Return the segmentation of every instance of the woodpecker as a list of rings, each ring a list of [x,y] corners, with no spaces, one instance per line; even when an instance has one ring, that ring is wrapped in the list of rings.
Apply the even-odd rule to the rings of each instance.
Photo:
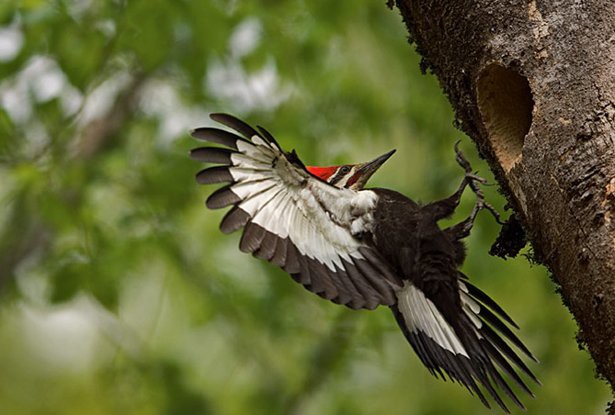
[[[485,181],[473,173],[469,164],[455,145],[457,161],[465,170],[464,178],[454,194],[445,199],[426,204],[420,204],[393,190],[364,187],[369,179],[396,150],[391,151],[369,162],[327,167],[305,166],[294,150],[286,153],[269,131],[260,126],[255,129],[232,115],[216,113],[209,117],[232,130],[205,127],[192,130],[193,138],[222,146],[196,148],[189,153],[196,161],[219,164],[199,171],[196,175],[198,184],[228,183],[208,196],[206,206],[212,210],[232,206],[222,220],[220,228],[224,234],[243,228],[239,249],[281,267],[308,290],[326,299],[353,309],[373,309],[381,305],[388,306],[405,337],[421,361],[434,376],[460,383],[489,407],[487,393],[506,412],[510,412],[497,390],[503,391],[519,408],[525,408],[504,378],[504,374],[530,396],[534,396],[519,374],[523,373],[538,384],[538,380],[519,356],[519,351],[533,361],[537,360],[509,327],[519,328],[505,311],[491,298],[471,283],[459,269],[466,256],[462,240],[469,235],[476,216],[483,208],[491,209],[477,186]],[[468,186],[477,194],[477,201],[469,217],[456,225],[441,230],[438,221],[451,215],[459,204],[462,194]]]

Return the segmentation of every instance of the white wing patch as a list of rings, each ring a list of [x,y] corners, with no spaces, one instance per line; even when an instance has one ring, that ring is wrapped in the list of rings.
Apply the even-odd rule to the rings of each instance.
[[[251,138],[253,145],[247,142],[239,141],[236,146],[240,152],[230,156],[233,166],[228,169],[236,183],[229,189],[244,201],[239,204],[240,209],[246,212],[254,223],[282,238],[289,238],[301,254],[325,264],[332,272],[343,267],[342,259],[350,263],[351,258],[363,258],[359,251],[360,243],[352,235],[365,230],[373,218],[371,211],[375,206],[377,197],[374,192],[332,188],[293,166],[279,150],[257,136]]]
[[[209,148],[194,149],[194,157],[202,161],[225,164],[200,171],[197,175],[198,183],[207,184],[230,182],[229,186],[219,189],[207,200],[207,206],[213,209],[233,205],[220,227],[227,233],[244,227],[244,232],[240,246],[243,250],[281,266],[309,289],[327,298],[354,308],[373,308],[380,304],[392,305],[396,301],[395,290],[401,288],[402,283],[379,253],[356,236],[372,230],[373,212],[379,199],[375,192],[367,190],[358,191],[334,187],[310,174],[295,154],[282,151],[270,134],[262,129],[258,132],[244,122],[226,114],[214,114],[212,118],[238,131],[243,137],[215,128],[195,129],[192,134],[196,138],[229,147],[231,149]]]
[[[455,354],[459,354],[468,357],[468,354],[453,329],[446,321],[435,305],[423,293],[423,292],[407,281],[406,281],[402,290],[397,291],[397,295],[399,302],[398,307],[406,322],[408,329],[412,332],[421,332],[433,340],[441,347]]]

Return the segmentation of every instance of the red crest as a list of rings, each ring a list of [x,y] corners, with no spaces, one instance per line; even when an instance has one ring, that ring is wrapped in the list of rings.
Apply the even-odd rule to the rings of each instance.
[[[326,181],[336,172],[339,167],[339,166],[322,167],[316,166],[306,166],[307,170],[312,174],[316,176],[325,181]]]

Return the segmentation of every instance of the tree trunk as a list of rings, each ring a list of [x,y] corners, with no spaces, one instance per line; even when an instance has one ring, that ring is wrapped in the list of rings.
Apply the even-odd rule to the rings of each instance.
[[[537,259],[548,267],[561,287],[561,295],[578,323],[580,343],[586,346],[596,364],[598,373],[615,387],[615,4],[614,0],[506,1],[478,0],[395,0],[413,40],[423,58],[422,68],[434,71],[453,106],[459,125],[477,144],[481,155],[487,159],[509,201],[532,243]]]

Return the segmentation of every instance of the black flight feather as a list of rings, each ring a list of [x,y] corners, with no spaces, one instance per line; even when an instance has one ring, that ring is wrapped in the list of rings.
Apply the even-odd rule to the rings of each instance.
[[[259,134],[252,127],[243,121],[229,114],[221,113],[214,113],[209,115],[211,119],[224,125],[231,128],[240,133],[246,138],[250,138]]]
[[[235,152],[229,149],[214,147],[201,147],[190,150],[190,157],[195,160],[203,162],[215,163],[227,165],[231,165],[231,155]]]
[[[218,209],[226,207],[237,203],[241,201],[241,198],[235,194],[232,190],[232,185],[228,185],[218,189],[211,194],[206,201],[206,206],[210,209]]]
[[[514,322],[510,316],[492,299],[488,295],[468,281],[466,276],[460,273],[458,273],[465,277],[466,281],[464,283],[468,289],[468,294],[475,299],[487,306],[515,328],[519,329],[518,325]]]
[[[232,133],[227,131],[215,128],[207,127],[201,127],[203,128],[198,128],[192,131],[191,135],[195,138],[209,142],[223,145],[237,150],[237,141],[248,141]]]
[[[197,182],[204,185],[229,182],[233,182],[234,180],[227,166],[216,166],[208,168],[202,170],[197,173],[196,178]]]
[[[223,233],[228,234],[237,230],[241,228],[247,224],[251,216],[246,212],[241,209],[236,205],[228,211],[221,221],[220,225],[220,229]]]

